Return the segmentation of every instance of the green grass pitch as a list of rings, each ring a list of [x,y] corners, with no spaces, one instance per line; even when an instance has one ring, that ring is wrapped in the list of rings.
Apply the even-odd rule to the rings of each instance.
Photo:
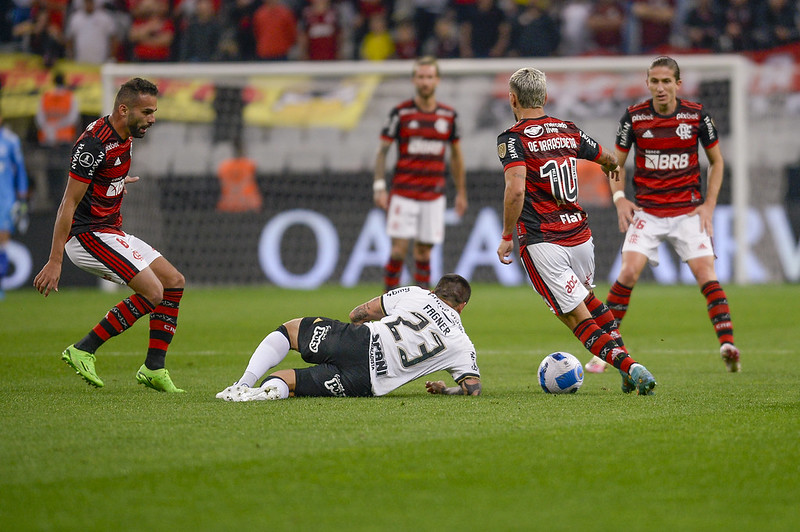
[[[146,321],[98,350],[97,370],[107,387],[92,390],[60,360],[61,350],[84,335],[126,292],[66,289],[43,300],[33,289],[11,292],[0,304],[0,417],[0,530],[169,530],[414,531],[447,529],[485,531],[536,530],[792,531],[800,529],[800,382],[798,285],[727,287],[743,369],[741,374],[726,374],[698,287],[638,285],[621,332],[633,356],[651,369],[659,384],[653,397],[622,395],[617,371],[587,376],[578,394],[554,397],[541,392],[534,374],[542,357],[555,350],[570,351],[585,362],[590,356],[529,288],[477,284],[462,318],[478,350],[484,393],[480,398],[427,396],[422,381],[412,383],[381,399],[310,399],[238,404],[216,400],[213,395],[238,378],[254,348],[269,331],[290,318],[318,314],[346,320],[350,309],[378,293],[378,285],[297,292],[265,287],[189,288],[182,302],[178,331],[166,362],[176,383],[189,391],[181,396],[160,394],[136,384],[134,377],[148,344]],[[280,367],[304,365],[293,351]]]

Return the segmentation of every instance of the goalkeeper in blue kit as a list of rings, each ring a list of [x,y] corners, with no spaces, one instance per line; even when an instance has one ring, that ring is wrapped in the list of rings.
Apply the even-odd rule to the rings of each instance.
[[[10,266],[7,251],[8,244],[15,226],[23,233],[27,227],[27,213],[28,179],[22,153],[20,140],[18,136],[4,125],[2,115],[0,115],[0,300],[5,296],[2,287],[2,279],[8,275]]]

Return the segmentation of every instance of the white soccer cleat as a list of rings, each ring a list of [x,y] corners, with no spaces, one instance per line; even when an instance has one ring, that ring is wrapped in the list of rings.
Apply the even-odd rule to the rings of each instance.
[[[248,389],[247,391],[243,392],[241,401],[254,401],[277,400],[281,399],[278,389],[272,385],[266,384],[258,388]]]
[[[597,356],[593,356],[592,359],[585,364],[585,368],[587,372],[594,373],[604,373],[608,366],[608,364]]]
[[[216,394],[215,398],[226,400],[224,401],[239,402],[244,401],[243,397],[245,396],[245,393],[251,390],[249,387],[243,385],[239,385],[235,383],[235,384],[228,387],[222,391]]]
[[[720,348],[720,354],[729,372],[739,372],[741,368],[739,351],[732,343],[723,343]]]

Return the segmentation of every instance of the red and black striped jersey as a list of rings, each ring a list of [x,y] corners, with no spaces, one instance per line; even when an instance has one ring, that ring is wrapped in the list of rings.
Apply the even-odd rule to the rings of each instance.
[[[703,202],[698,151],[698,141],[706,150],[718,144],[718,134],[712,119],[700,103],[678,99],[675,112],[668,116],[657,114],[650,100],[628,107],[620,122],[616,137],[616,146],[627,153],[635,143],[635,169],[633,181],[637,203],[647,212],[660,217],[675,216],[690,212]]]
[[[70,235],[91,231],[107,232],[123,234],[121,227],[122,222],[121,207],[125,178],[128,174],[131,165],[132,137],[124,141],[113,128],[107,116],[92,122],[77,140],[72,150],[69,177],[88,184],[88,189],[78,205],[73,218]]]
[[[577,159],[597,160],[602,153],[602,147],[573,123],[548,116],[523,119],[498,136],[498,155],[505,170],[514,166],[526,166],[526,187],[523,209],[517,224],[517,232],[521,246],[544,242],[573,246],[587,241],[591,236],[586,213],[578,203]]]
[[[457,114],[454,109],[438,102],[433,112],[425,112],[419,109],[413,99],[404,102],[393,108],[381,133],[381,138],[389,142],[396,140],[398,144],[398,157],[392,182],[391,193],[418,200],[432,200],[444,195],[446,168],[445,155],[447,144],[458,142]]]

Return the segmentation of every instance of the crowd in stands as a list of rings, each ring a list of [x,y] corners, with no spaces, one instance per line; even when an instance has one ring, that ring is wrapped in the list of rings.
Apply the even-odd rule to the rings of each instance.
[[[361,59],[369,60],[406,59],[428,54],[443,58],[531,57],[674,52],[678,51],[737,52],[767,49],[800,41],[797,0],[309,0],[13,0],[3,0],[6,14],[0,34],[0,50],[41,54],[48,64],[64,57],[83,63],[177,61],[187,62]]]

